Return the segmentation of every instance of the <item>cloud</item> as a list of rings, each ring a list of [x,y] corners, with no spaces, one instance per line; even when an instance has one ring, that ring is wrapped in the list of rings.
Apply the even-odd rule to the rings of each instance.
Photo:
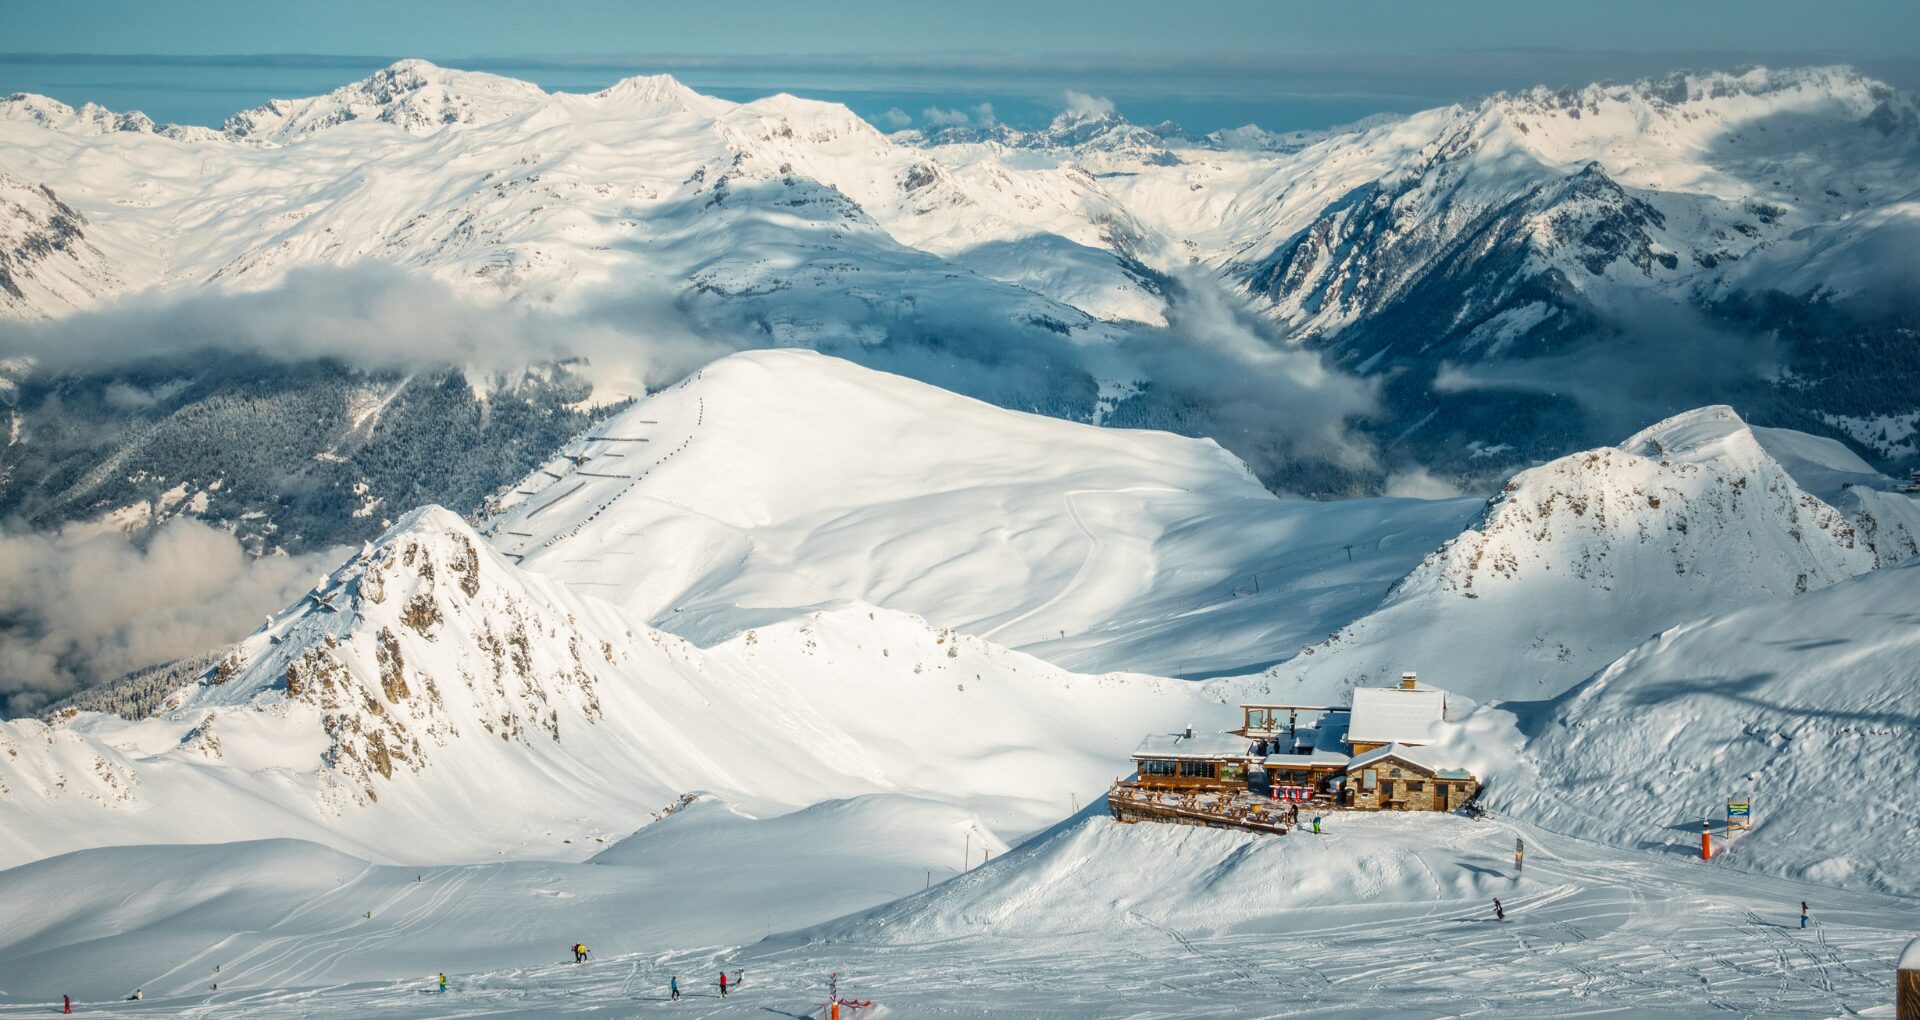
[[[1294,486],[1319,494],[1350,490],[1356,476],[1376,475],[1379,461],[1372,442],[1352,428],[1353,421],[1377,410],[1377,382],[1342,372],[1328,365],[1317,352],[1285,340],[1259,311],[1205,270],[1187,267],[1174,271],[1165,329],[1144,331],[1125,348],[1149,384],[1154,416],[1172,421],[1189,418],[1189,432],[1210,436],[1246,461],[1266,481],[1287,477]]]
[[[137,295],[53,321],[0,321],[0,356],[31,355],[40,370],[48,373],[111,371],[139,362],[204,364],[207,351],[246,354],[290,364],[330,358],[370,371],[409,371],[457,364],[478,375],[514,375],[532,364],[584,358],[593,364],[593,378],[629,392],[674,381],[693,369],[742,346],[722,333],[691,325],[672,293],[638,286],[607,294],[571,312],[491,300],[388,264],[369,261],[345,267],[311,266],[290,270],[279,284],[263,291],[235,292],[215,289]],[[168,386],[145,389],[116,382],[107,397],[116,408],[136,409],[170,397]]]
[[[927,107],[922,112],[922,119],[931,126],[936,127],[967,126],[971,123],[971,117],[966,111],[959,109],[945,109],[937,107]]]
[[[931,127],[959,127],[972,126],[982,128],[992,128],[997,122],[996,113],[991,103],[984,102],[968,108],[950,108],[928,107],[922,111],[922,117]]]
[[[1069,89],[1064,92],[1064,112],[1092,117],[1113,115],[1116,109],[1115,104],[1109,99]]]
[[[1423,467],[1415,467],[1390,473],[1385,481],[1384,494],[1390,497],[1429,500],[1437,500],[1453,498],[1463,495],[1462,490],[1454,484],[1436,476]]]
[[[904,129],[912,124],[912,117],[897,107],[891,107],[878,117],[881,126],[894,130]]]
[[[343,553],[339,551],[250,559],[232,534],[183,517],[166,523],[140,542],[120,533],[0,534],[0,636],[0,718],[29,713],[82,687],[113,679],[140,668],[199,653],[247,635],[264,615],[292,603]]]
[[[1719,327],[1696,309],[1673,302],[1641,301],[1602,306],[1600,319],[1617,325],[1612,334],[1558,354],[1474,364],[1442,363],[1431,385],[1436,394],[1513,391],[1570,399],[1581,409],[1589,440],[1611,442],[1673,414],[1709,404],[1724,403],[1738,407],[1758,397],[1783,364],[1784,351],[1773,337],[1735,333]]]

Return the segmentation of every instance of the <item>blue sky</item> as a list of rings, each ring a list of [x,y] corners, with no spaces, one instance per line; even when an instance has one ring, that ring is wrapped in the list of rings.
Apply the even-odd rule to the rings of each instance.
[[[926,110],[992,106],[1000,119],[1022,125],[1046,119],[1068,88],[1109,97],[1134,120],[1175,119],[1198,131],[1256,120],[1269,128],[1319,127],[1382,110],[1413,110],[1509,88],[1631,78],[1685,67],[1850,62],[1904,87],[1920,87],[1920,0],[1582,3],[1449,2],[1060,2],[992,0],[931,4],[868,0],[651,2],[444,0],[285,2],[67,0],[60,2],[0,2],[1,91],[40,91],[67,101],[143,109],[160,119],[207,123],[268,98],[322,92],[404,55],[516,75],[552,88],[597,88],[628,74],[665,70],[701,89],[738,99],[780,90],[843,101],[871,118],[896,108],[920,123]]]

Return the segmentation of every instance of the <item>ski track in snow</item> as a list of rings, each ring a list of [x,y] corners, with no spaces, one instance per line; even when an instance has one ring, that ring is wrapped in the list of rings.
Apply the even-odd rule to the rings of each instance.
[[[1120,489],[1082,489],[1070,491],[1064,494],[1062,501],[1073,524],[1088,541],[1087,551],[1076,571],[1054,595],[1017,616],[986,631],[980,635],[983,639],[994,640],[999,634],[1044,612],[1061,603],[1080,586],[1088,571],[1101,561],[1100,551],[1106,546],[1104,540],[1087,524],[1074,502],[1075,497],[1083,495],[1124,494],[1147,492],[1179,493],[1183,490],[1161,486],[1137,486]]]

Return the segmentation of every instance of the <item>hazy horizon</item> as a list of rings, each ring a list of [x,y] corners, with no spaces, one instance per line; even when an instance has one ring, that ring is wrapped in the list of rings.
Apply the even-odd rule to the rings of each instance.
[[[550,91],[595,91],[633,74],[670,73],[699,91],[739,102],[779,92],[841,103],[886,129],[920,126],[961,115],[1026,129],[1043,125],[1064,107],[1068,91],[1103,97],[1135,123],[1173,121],[1195,134],[1253,123],[1273,131],[1321,129],[1380,113],[1408,113],[1536,85],[1560,87],[1761,64],[1777,67],[1848,63],[1899,88],[1920,88],[1920,62],[1895,59],[1849,60],[1837,53],[1650,52],[1646,53],[1487,50],[1398,54],[1295,54],[1265,59],[1244,53],[1095,55],[857,54],[773,57],[679,54],[615,56],[590,54],[508,57],[420,55],[436,64],[521,78]],[[0,94],[35,92],[77,106],[91,101],[118,112],[138,110],[160,122],[218,127],[229,115],[276,98],[299,98],[326,93],[406,57],[401,55],[0,53]]]

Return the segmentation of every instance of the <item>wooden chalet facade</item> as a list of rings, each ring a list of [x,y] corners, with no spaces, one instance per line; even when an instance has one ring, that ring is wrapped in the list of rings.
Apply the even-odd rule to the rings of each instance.
[[[1250,763],[1249,740],[1236,734],[1197,732],[1190,725],[1183,733],[1147,735],[1132,756],[1139,784],[1143,787],[1174,790],[1201,789],[1211,790],[1245,788]]]
[[[1242,728],[1226,732],[1197,732],[1190,726],[1180,733],[1147,735],[1133,754],[1134,777],[1117,781],[1109,796],[1111,811],[1121,821],[1159,820],[1284,832],[1288,801],[1306,810],[1455,811],[1479,793],[1479,779],[1431,744],[1445,713],[1446,692],[1419,684],[1415,673],[1406,673],[1397,687],[1356,689],[1351,706],[1244,704]]]

